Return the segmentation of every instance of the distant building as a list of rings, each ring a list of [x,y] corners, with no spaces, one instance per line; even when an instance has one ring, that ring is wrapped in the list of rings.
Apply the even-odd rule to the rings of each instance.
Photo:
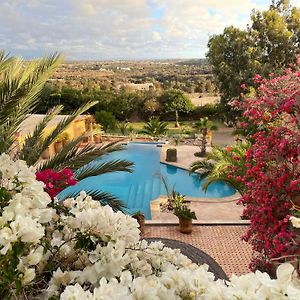
[[[132,69],[128,67],[117,67],[117,70],[125,71],[129,71]]]
[[[138,84],[132,83],[127,83],[129,84],[125,84],[124,86],[129,88],[133,90],[144,91],[148,91],[152,88],[154,88],[154,87],[153,83],[142,83]]]

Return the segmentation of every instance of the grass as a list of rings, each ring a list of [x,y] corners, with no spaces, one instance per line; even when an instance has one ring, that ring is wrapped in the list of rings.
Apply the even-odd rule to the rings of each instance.
[[[198,132],[193,128],[193,123],[194,125],[195,121],[184,121],[180,122],[180,127],[176,128],[175,125],[175,121],[171,121],[166,123],[168,123],[168,129],[167,136],[181,135],[184,136],[188,135],[195,136],[193,135]],[[133,134],[138,134],[142,130],[145,123],[146,122],[129,122],[127,128],[133,127]],[[215,124],[220,128],[220,127],[224,127],[224,124],[220,121],[214,121]],[[120,134],[120,131],[116,128],[116,129],[108,132],[106,133],[115,134]]]

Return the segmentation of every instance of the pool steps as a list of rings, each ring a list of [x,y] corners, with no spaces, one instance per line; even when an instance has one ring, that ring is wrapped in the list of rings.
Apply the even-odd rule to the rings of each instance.
[[[161,182],[159,178],[155,177],[150,181],[152,182],[147,181],[142,183],[135,186],[135,185],[131,184],[128,190],[128,198],[130,201],[131,205],[130,212],[133,213],[137,211],[142,210],[148,214],[149,216],[150,214],[150,210],[149,203],[148,199],[150,198],[151,200],[156,198],[160,195],[161,191]]]

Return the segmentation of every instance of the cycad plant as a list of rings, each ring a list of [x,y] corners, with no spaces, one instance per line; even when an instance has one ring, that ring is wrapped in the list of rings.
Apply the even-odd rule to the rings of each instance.
[[[206,117],[202,118],[192,126],[197,130],[195,131],[201,132],[202,136],[201,139],[201,143],[199,156],[205,156],[206,152],[207,139],[208,131],[211,130],[217,130],[217,126],[211,121]]]
[[[230,185],[242,194],[245,188],[244,184],[239,180],[237,178],[244,175],[246,170],[245,163],[246,165],[246,152],[249,147],[249,143],[244,141],[240,141],[231,147],[222,148],[224,147],[216,146],[212,147],[212,151],[208,153],[205,159],[197,161],[191,164],[190,168],[190,172],[199,172],[200,179],[205,179],[202,189],[206,191],[210,184],[222,180]]]
[[[85,112],[98,102],[88,102],[58,123],[50,134],[45,137],[45,130],[48,126],[50,121],[62,111],[63,106],[58,106],[50,110],[32,132],[27,135],[20,150],[17,146],[16,133],[20,130],[22,122],[27,118],[28,114],[33,113],[38,103],[40,94],[44,84],[52,73],[59,65],[62,59],[58,54],[29,62],[25,62],[20,58],[11,57],[5,56],[4,52],[0,50],[0,153],[6,152],[15,158],[19,158],[25,160],[28,165],[36,167],[37,171],[48,169],[59,171],[67,167],[73,171],[76,179],[81,180],[87,177],[117,171],[124,171],[131,172],[132,163],[124,160],[118,160],[102,162],[95,162],[91,163],[93,160],[111,152],[121,150],[122,146],[115,142],[101,145],[97,145],[88,144],[81,148],[80,145],[86,136],[83,135],[66,143],[62,151],[54,155],[48,160],[44,162],[40,162],[40,157],[43,151],[51,145],[79,115]],[[112,205],[115,209],[122,208],[123,204],[113,196],[105,192],[87,191],[97,197],[100,201]]]
[[[166,134],[168,129],[167,130],[168,123],[161,121],[160,121],[158,117],[151,117],[147,123],[146,122],[141,133],[149,135],[156,138],[158,137]]]

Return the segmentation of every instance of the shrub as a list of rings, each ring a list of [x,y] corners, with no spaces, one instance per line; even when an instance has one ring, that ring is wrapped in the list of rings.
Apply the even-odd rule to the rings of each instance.
[[[116,120],[114,115],[110,112],[105,111],[101,110],[103,111],[97,111],[95,114],[95,118],[97,122],[97,123],[101,124],[102,127],[105,132],[108,130],[112,130],[115,128],[116,124]]]
[[[300,256],[300,241],[299,236],[292,227],[289,220],[293,208],[300,206],[300,139],[300,72],[292,72],[288,69],[285,75],[266,80],[257,75],[253,79],[259,84],[257,97],[253,99],[246,99],[242,105],[244,112],[244,122],[240,125],[252,132],[249,137],[252,144],[246,153],[246,174],[239,180],[245,185],[246,190],[240,202],[245,206],[244,215],[252,221],[248,231],[244,237],[245,240],[250,242],[254,250],[261,254],[253,258],[251,266],[252,270],[259,269],[271,269],[274,261],[284,257],[288,260],[293,260]]]

